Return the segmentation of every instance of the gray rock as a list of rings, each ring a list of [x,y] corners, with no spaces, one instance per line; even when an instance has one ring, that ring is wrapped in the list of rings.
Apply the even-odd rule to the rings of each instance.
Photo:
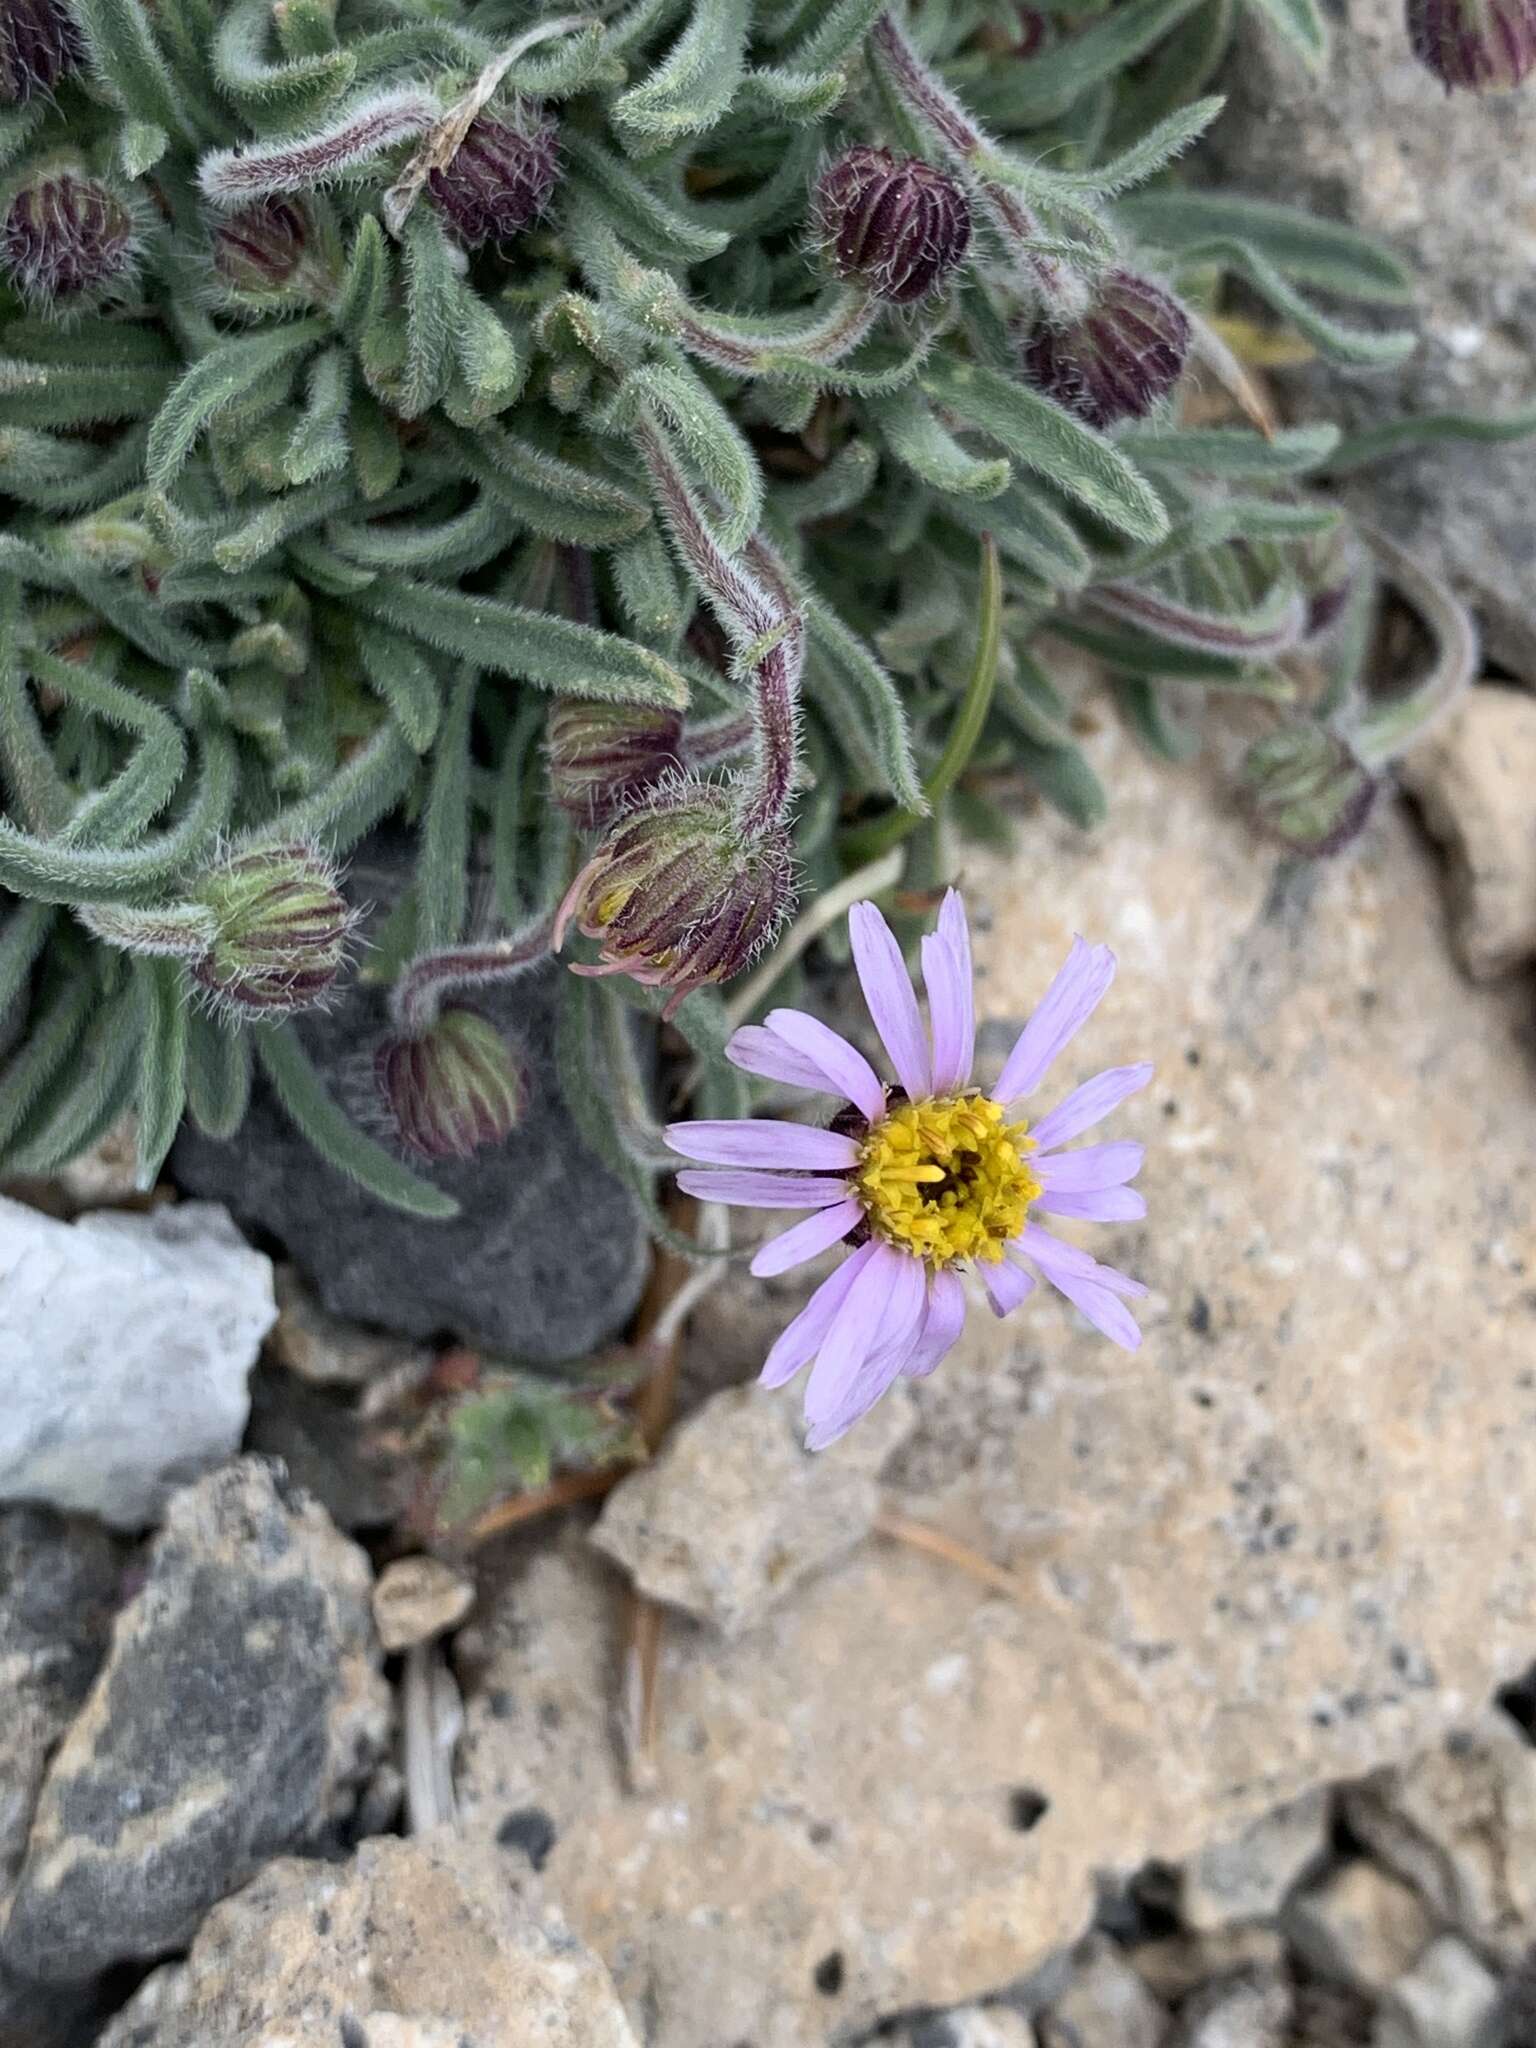
[[[1414,1968],[1389,1988],[1377,2017],[1371,2048],[1469,2048],[1490,2021],[1498,2003],[1499,1983],[1475,1954],[1456,1936],[1444,1936],[1429,1945]]]
[[[411,1479],[403,1456],[387,1454],[371,1437],[365,1420],[346,1396],[306,1383],[285,1371],[260,1367],[250,1379],[251,1415],[243,1444],[246,1451],[280,1459],[294,1482],[319,1500],[339,1527],[350,1532],[381,1527],[396,1520],[407,1504]]]
[[[198,1203],[140,1213],[96,1212],[68,1226],[0,1197],[0,1387],[0,1500],[29,1500],[93,1514],[120,1528],[138,1529],[156,1518],[172,1489],[226,1459],[238,1445],[248,1410],[247,1377],[274,1312],[270,1261],[244,1244],[223,1209]]]
[[[1242,9],[1244,28],[1223,84],[1229,108],[1198,160],[1208,181],[1308,208],[1380,235],[1407,260],[1421,281],[1422,345],[1403,368],[1387,374],[1316,368],[1294,377],[1306,411],[1360,425],[1434,408],[1500,412],[1529,404],[1536,321],[1536,212],[1532,205],[1531,165],[1536,156],[1536,95],[1446,93],[1409,52],[1401,0],[1339,0],[1330,75],[1320,83],[1265,24],[1261,8]],[[1523,680],[1536,682],[1536,465],[1527,442],[1496,446],[1441,443],[1343,478],[1345,500],[1458,586],[1482,616],[1489,650]]]
[[[432,1168],[431,1178],[461,1203],[461,1215],[448,1223],[414,1219],[382,1204],[320,1160],[289,1122],[268,1090],[259,1087],[238,1138],[222,1145],[185,1130],[172,1156],[173,1173],[183,1187],[226,1201],[237,1216],[273,1234],[314,1283],[326,1309],[420,1339],[450,1332],[476,1345],[542,1364],[588,1353],[622,1328],[638,1301],[648,1264],[647,1237],[629,1192],[586,1150],[557,1091],[553,1058],[558,969],[550,966],[476,1000],[525,1049],[534,1083],[526,1119],[506,1145]],[[373,1050],[386,1028],[385,996],[379,989],[353,981],[329,1011],[307,1014],[296,1027],[325,1081],[339,1097],[365,1102]],[[347,886],[357,900],[386,906],[399,889],[400,871],[384,852],[355,859]]]
[[[494,1854],[440,1831],[408,1841],[384,1838],[364,1843],[345,1867],[290,1860],[270,1864],[252,1883],[211,1912],[185,1961],[154,1972],[102,2035],[98,2048],[321,2048],[566,2048],[637,2048],[603,1964],[578,1943],[532,1881],[520,1888]]]
[[[753,1386],[722,1391],[677,1429],[658,1458],[628,1478],[610,1495],[591,1540],[630,1572],[644,1592],[709,1622],[730,1636],[751,1628],[810,1575],[846,1553],[867,1536],[879,1506],[878,1472],[912,1429],[913,1408],[905,1387],[894,1388],[863,1425],[822,1454],[806,1453],[794,1406]]]
[[[1476,1723],[1403,1765],[1384,1768],[1345,1791],[1344,1810],[1350,1826],[1376,1859],[1417,1892],[1437,1918],[1486,1950],[1514,1960],[1536,1935],[1536,1754],[1504,1714],[1491,1710]]]
[[[1116,1943],[1096,1934],[1085,1941],[1073,1957],[1073,1967],[1066,1991],[1056,2000],[1040,2025],[1042,2048],[1158,2048],[1168,2016]]]
[[[1536,1945],[1515,1966],[1503,1984],[1496,2004],[1476,2038],[1472,2048],[1525,2048],[1536,2039]]]
[[[1218,1981],[1195,1994],[1180,2013],[1166,2040],[1166,2048],[1283,2048],[1293,2007],[1289,1987],[1277,1973],[1251,1972]]]
[[[1433,1934],[1433,1923],[1417,1893],[1385,1871],[1362,1859],[1336,1867],[1318,1885],[1298,1894],[1287,1906],[1283,1927],[1294,1949],[1321,1979],[1365,1995],[1377,1995],[1413,1965]]]
[[[1197,1932],[1214,1932],[1234,1924],[1274,1917],[1293,1884],[1324,1849],[1329,1817],[1328,1794],[1319,1787],[1268,1813],[1235,1839],[1200,1850],[1183,1868],[1178,1895],[1180,1916],[1186,1926]]]
[[[386,1741],[390,1712],[369,1613],[370,1568],[362,1552],[338,1534],[316,1502],[285,1488],[267,1463],[246,1458],[176,1495],[148,1555],[143,1589],[118,1615],[106,1664],[47,1771],[9,1918],[0,1937],[0,1963],[46,1983],[85,1979],[122,1960],[160,1956],[188,1939],[207,1909],[277,1852],[335,1838]]]
[[[1036,2033],[1026,2013],[1005,2004],[972,2004],[925,2016],[896,2036],[901,2048],[1038,2048]]]
[[[0,1512],[0,1726],[5,1732],[0,1745],[0,1896],[6,1891],[20,1864],[48,1757],[88,1692],[104,1653],[119,1588],[120,1558],[117,1546],[102,1527],[85,1519],[66,1519],[44,1509],[21,1507]]]

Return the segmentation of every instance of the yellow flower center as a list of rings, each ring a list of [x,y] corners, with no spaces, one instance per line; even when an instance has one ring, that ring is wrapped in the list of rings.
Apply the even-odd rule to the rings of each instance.
[[[893,1246],[942,1267],[963,1260],[1000,1261],[1006,1243],[1022,1230],[1029,1205],[1043,1190],[1024,1157],[1035,1148],[1024,1122],[1009,1123],[997,1101],[972,1093],[898,1104],[870,1128],[863,1142],[854,1180],[873,1232]]]

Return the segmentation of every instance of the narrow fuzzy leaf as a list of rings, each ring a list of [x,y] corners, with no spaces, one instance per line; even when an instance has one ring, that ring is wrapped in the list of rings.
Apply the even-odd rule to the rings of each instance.
[[[75,1057],[64,1064],[37,1098],[7,1156],[8,1170],[21,1175],[52,1175],[97,1143],[128,1109],[136,1078],[137,1024],[131,992],[125,997],[99,1004]]]
[[[219,1142],[232,1138],[243,1124],[250,1096],[253,1061],[250,1034],[238,1024],[205,1008],[196,1008],[190,1014],[186,1069],[187,1107],[201,1133]]]
[[[129,120],[124,123],[119,135],[118,160],[125,178],[131,181],[140,177],[156,165],[171,146],[171,139],[164,129],[152,122]]]
[[[528,356],[511,329],[478,294],[460,283],[453,338],[454,354],[463,381],[472,397],[471,409],[477,421],[506,409],[516,400],[528,375]]]
[[[665,432],[682,448],[693,471],[724,504],[725,516],[718,529],[728,550],[737,553],[761,521],[762,481],[757,461],[730,417],[699,377],[686,365],[652,366],[631,375],[628,389],[647,404]]]
[[[1323,423],[1279,431],[1269,439],[1240,428],[1183,429],[1128,425],[1117,436],[1117,445],[1127,454],[1146,466],[1167,467],[1206,476],[1238,480],[1268,480],[1303,475],[1320,468],[1334,469],[1340,432],[1334,425]]]
[[[867,401],[868,410],[887,448],[899,461],[930,485],[945,493],[981,499],[990,499],[1007,488],[1013,473],[1007,458],[980,459],[965,452],[920,394],[910,391]]]
[[[1007,129],[1030,127],[1061,118],[1088,90],[1137,62],[1190,13],[1199,0],[1120,0],[1112,8],[1086,19],[1086,24],[1025,64],[951,67],[951,75],[979,119]]]
[[[202,160],[197,178],[204,196],[216,206],[237,207],[261,197],[312,189],[333,181],[348,169],[375,160],[401,141],[419,136],[437,120],[440,110],[434,97],[418,88],[400,87],[360,101],[309,133],[211,153]]]
[[[1059,172],[1046,168],[1039,172],[1043,188],[1112,198],[1148,180],[1185,152],[1205,131],[1224,108],[1225,100],[1220,96],[1209,96],[1177,109],[1155,124],[1139,141],[1108,162],[1083,172]]]
[[[170,72],[154,38],[149,16],[138,0],[73,0],[73,9],[87,40],[93,68],[115,102],[138,121],[150,123],[192,142],[198,141],[197,126],[180,100]]]
[[[684,267],[722,254],[731,243],[728,231],[696,224],[694,217],[660,195],[650,183],[588,136],[572,135],[563,138],[562,152],[578,182],[589,189],[612,228],[648,265]]]
[[[865,645],[820,598],[808,596],[804,599],[808,631],[807,689],[814,698],[822,681],[831,683],[849,695],[863,721],[866,739],[879,765],[881,784],[902,809],[922,813],[927,807],[914,761],[905,716],[896,685]]]
[[[343,349],[330,349],[315,358],[310,368],[306,408],[290,439],[283,464],[292,484],[302,485],[345,469],[350,454],[346,428],[349,399],[350,361]]]
[[[1217,239],[1185,248],[1184,259],[1215,261],[1247,283],[1329,359],[1351,366],[1386,368],[1401,362],[1418,346],[1418,334],[1410,329],[1372,331],[1353,327],[1321,312],[1298,292],[1268,258],[1246,243]]]
[[[19,901],[6,906],[0,921],[0,1015],[6,1015],[22,991],[34,964],[49,939],[57,913],[51,902]]]
[[[747,0],[695,0],[689,23],[661,65],[612,104],[612,119],[623,141],[637,152],[654,151],[712,127],[729,109],[743,75],[750,8]]]
[[[945,507],[947,516],[974,538],[992,533],[1005,560],[1036,578],[1051,591],[1063,593],[1084,587],[1094,573],[1094,559],[1068,520],[1031,481],[1019,481],[988,502],[957,499]]]
[[[176,960],[135,958],[131,964],[138,996],[140,1041],[136,1097],[137,1123],[136,1184],[141,1191],[152,1188],[178,1128],[185,1105],[189,991],[184,967]]]
[[[1248,4],[1256,8],[1315,71],[1322,71],[1326,65],[1330,49],[1330,28],[1317,0],[1248,0]]]
[[[348,257],[342,285],[332,312],[336,326],[354,342],[383,316],[388,304],[392,263],[383,230],[376,216],[368,215],[359,223]]]
[[[433,212],[419,207],[407,218],[401,236],[405,256],[407,349],[398,408],[406,419],[418,418],[435,404],[445,391],[453,358],[455,329],[461,309],[457,255]]]
[[[1466,607],[1440,578],[1431,574],[1382,533],[1365,527],[1362,534],[1389,581],[1414,607],[1435,643],[1435,656],[1427,671],[1410,690],[1376,699],[1356,722],[1351,736],[1355,753],[1368,769],[1379,767],[1400,755],[1460,700],[1478,677],[1480,649],[1476,625]]]
[[[478,671],[464,663],[452,684],[435,747],[421,826],[415,880],[417,912],[416,945],[420,951],[434,951],[458,944],[468,907],[469,845],[470,735]]]
[[[258,127],[283,129],[324,116],[353,84],[357,58],[339,47],[276,64],[267,61],[266,46],[274,15],[270,0],[235,0],[218,24],[212,44],[212,66],[217,83],[246,119]]]
[[[16,425],[32,429],[72,428],[148,417],[159,408],[171,386],[175,372],[169,367],[133,365],[115,369],[104,365],[59,363],[37,364],[0,358],[0,427]]]
[[[693,605],[685,596],[660,533],[654,525],[613,551],[612,561],[616,593],[628,627],[645,644],[659,651],[671,648],[686,626]]]
[[[51,1080],[71,1055],[88,1022],[97,1000],[93,977],[77,971],[71,975],[56,976],[40,1007],[29,1017],[27,1033],[0,1067],[0,1159],[22,1128]]]
[[[1410,271],[1379,243],[1363,233],[1283,205],[1254,198],[1170,188],[1119,201],[1117,215],[1141,241],[1178,253],[1213,241],[1239,241],[1266,258],[1292,282],[1362,301],[1399,305],[1411,301],[1416,290]]]
[[[368,742],[341,765],[318,790],[291,803],[267,821],[264,830],[275,841],[318,841],[336,855],[346,852],[397,806],[415,779],[417,764],[414,752],[393,720],[382,723]]]
[[[649,522],[649,511],[642,501],[608,480],[528,445],[500,428],[487,425],[470,433],[454,432],[453,443],[470,475],[528,529],[547,538],[581,545],[598,546],[631,537]]]
[[[1425,413],[1360,429],[1341,438],[1322,467],[1332,477],[1418,447],[1450,442],[1493,445],[1525,438],[1536,432],[1536,405],[1501,417],[1454,411]]]
[[[441,714],[440,690],[436,676],[424,657],[407,640],[366,625],[358,636],[366,677],[390,710],[415,752],[425,754],[435,738]]]
[[[198,438],[213,419],[274,368],[288,364],[324,333],[324,323],[311,319],[289,323],[267,332],[225,339],[189,368],[172,390],[151,427],[145,462],[146,481],[151,491],[166,497],[183,469]]]

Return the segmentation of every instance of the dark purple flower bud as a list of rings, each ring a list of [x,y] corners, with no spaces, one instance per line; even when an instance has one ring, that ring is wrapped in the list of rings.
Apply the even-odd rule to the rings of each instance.
[[[308,248],[312,224],[301,201],[273,196],[219,220],[211,242],[214,267],[224,283],[245,297],[268,297],[282,294],[292,283]]]
[[[1183,369],[1191,343],[1188,317],[1168,293],[1136,273],[1116,268],[1096,279],[1093,298],[1083,310],[1061,322],[1040,318],[1022,337],[1022,367],[1028,382],[1091,426],[1104,428],[1120,420],[1141,417],[1173,387]]]
[[[430,194],[459,239],[467,248],[510,241],[539,219],[554,191],[558,173],[557,130],[555,122],[541,112],[527,111],[511,122],[480,113],[447,166],[430,172],[427,183]]]
[[[573,970],[591,974],[627,973],[639,982],[676,990],[666,1015],[695,987],[728,979],[744,969],[776,933],[793,903],[793,855],[788,833],[778,826],[751,838],[742,832],[728,794],[714,786],[682,784],[659,791],[614,826],[573,882],[561,906],[554,936],[557,951],[572,921],[587,936],[601,942],[601,965]]]
[[[1053,37],[1053,25],[1050,17],[1038,8],[1023,4],[1016,9],[1018,32],[1012,46],[1012,52],[1015,56],[1026,59],[1042,54]]]
[[[203,875],[190,893],[213,914],[215,935],[207,953],[191,965],[194,978],[217,998],[237,1011],[273,1017],[305,1007],[325,997],[343,966],[355,915],[340,892],[334,867],[310,845],[290,844],[237,852]]]
[[[0,0],[0,105],[23,106],[39,95],[50,93],[61,78],[77,69],[84,57],[85,47],[81,32],[63,0]]]
[[[85,298],[126,282],[134,264],[134,228],[131,213],[122,199],[101,181],[64,172],[29,183],[17,193],[0,228],[0,264],[14,286],[28,299],[46,305]]]
[[[1414,55],[1450,90],[1462,88],[1478,92],[1518,87],[1536,63],[1536,0],[1407,0],[1407,26]]]
[[[524,1118],[529,1100],[529,1078],[522,1057],[488,1018],[471,1005],[456,1003],[446,1006],[433,1024],[418,1035],[387,1039],[375,1056],[375,1082],[390,1128],[404,1149],[426,1160],[468,1159],[484,1148],[503,1142]]]
[[[814,193],[812,226],[839,278],[861,282],[876,298],[898,305],[914,304],[941,288],[964,257],[971,238],[971,213],[964,192],[944,173],[918,158],[900,157],[880,147],[860,145],[847,150],[822,171]]]
[[[668,774],[681,770],[682,716],[666,708],[563,698],[550,713],[545,731],[551,792],[557,804],[584,830],[597,830],[613,822],[634,800]]]
[[[1314,857],[1337,853],[1362,831],[1370,814],[1379,784],[1344,738],[1319,724],[1296,724],[1273,733],[1250,747],[1242,763],[1242,774],[1255,821],[1265,833],[1292,853]]]

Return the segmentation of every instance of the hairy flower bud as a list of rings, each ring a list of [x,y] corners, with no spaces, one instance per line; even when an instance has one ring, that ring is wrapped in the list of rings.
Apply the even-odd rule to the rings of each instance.
[[[1408,35],[1415,55],[1450,91],[1459,87],[1476,92],[1518,87],[1536,63],[1536,0],[1407,0]]]
[[[77,69],[85,54],[84,42],[78,26],[62,0],[4,0],[0,8],[0,105],[19,106],[52,91],[61,78]]]
[[[541,216],[554,190],[558,175],[557,130],[554,121],[538,111],[511,122],[481,112],[447,166],[430,171],[426,188],[462,244],[471,249],[488,242],[508,243]]]
[[[278,197],[262,200],[220,220],[212,238],[213,265],[221,280],[233,290],[247,297],[269,297],[282,294],[292,283],[304,257],[310,238],[311,222],[300,200]]]
[[[726,792],[712,786],[684,784],[656,792],[643,806],[618,822],[577,876],[560,907],[554,938],[557,951],[572,920],[585,935],[601,942],[601,965],[576,972],[630,974],[636,981],[677,991],[667,1013],[694,987],[727,979],[744,969],[781,926],[792,900],[792,851],[788,834],[779,826],[753,838],[743,835]]]
[[[547,720],[546,737],[550,787],[555,801],[582,829],[597,830],[613,822],[628,805],[667,774],[681,769],[682,714],[667,708],[565,698],[554,707]]]
[[[1373,805],[1378,783],[1343,737],[1317,724],[1287,726],[1249,747],[1241,768],[1255,821],[1266,834],[1297,855],[1322,856],[1338,852],[1363,830]]]
[[[98,180],[62,172],[26,184],[15,196],[0,228],[0,265],[20,294],[42,304],[83,300],[127,281],[134,262],[134,226],[128,206],[110,187]]]
[[[524,1118],[529,1100],[528,1072],[520,1055],[487,1016],[471,1005],[456,1003],[445,1006],[436,1020],[419,1035],[390,1038],[378,1049],[374,1070],[375,1084],[392,1132],[405,1149],[426,1160],[468,1159],[482,1149],[503,1142]]]
[[[1188,318],[1169,294],[1136,273],[1114,268],[1096,280],[1092,301],[1080,312],[1061,323],[1040,319],[1022,336],[1022,367],[1028,382],[1091,426],[1104,428],[1120,420],[1141,417],[1173,387],[1184,367],[1191,341]]]
[[[947,175],[920,159],[898,156],[878,146],[856,145],[822,170],[812,203],[814,230],[839,278],[860,282],[877,298],[900,306],[916,303],[942,287],[965,255],[971,236],[970,210],[964,193]]]
[[[239,1011],[271,1016],[294,1011],[318,1001],[329,991],[344,963],[354,915],[339,889],[334,867],[312,847],[290,843],[235,853],[203,876],[191,894],[214,915],[215,936],[206,954],[192,965],[193,977],[216,997]]]

